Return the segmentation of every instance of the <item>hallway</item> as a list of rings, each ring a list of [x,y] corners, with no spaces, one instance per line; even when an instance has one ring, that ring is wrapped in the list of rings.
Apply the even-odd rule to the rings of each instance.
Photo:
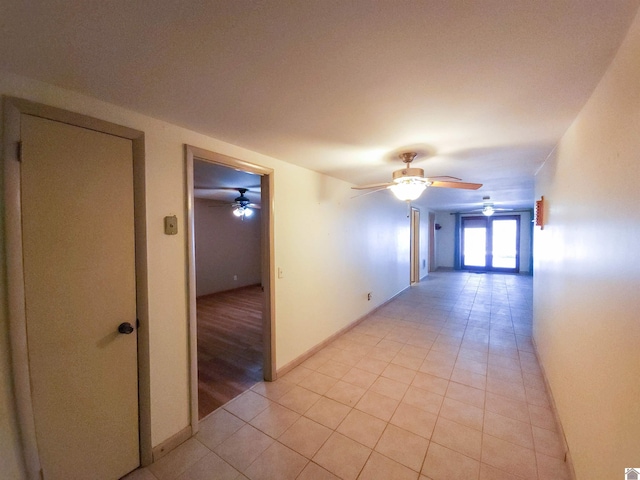
[[[199,434],[148,468],[134,472],[126,480],[275,479],[392,479],[447,480],[460,477],[484,480],[534,479],[561,480],[570,478],[564,459],[564,451],[531,341],[532,303],[532,276],[452,272],[436,272],[402,294],[274,383],[259,383],[203,420]]]

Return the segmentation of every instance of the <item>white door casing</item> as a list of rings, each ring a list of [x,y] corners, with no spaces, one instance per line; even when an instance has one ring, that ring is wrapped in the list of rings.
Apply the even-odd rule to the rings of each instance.
[[[261,265],[263,296],[262,316],[263,324],[263,372],[265,381],[276,381],[275,344],[275,293],[273,287],[275,283],[274,260],[274,223],[273,208],[274,174],[272,169],[262,166],[189,145],[185,145],[186,196],[188,262],[189,322],[190,362],[190,388],[191,398],[190,413],[192,434],[199,431],[198,401],[197,319],[196,310],[195,236],[194,206],[194,186],[193,177],[194,159],[215,163],[261,176],[261,234],[262,242]]]

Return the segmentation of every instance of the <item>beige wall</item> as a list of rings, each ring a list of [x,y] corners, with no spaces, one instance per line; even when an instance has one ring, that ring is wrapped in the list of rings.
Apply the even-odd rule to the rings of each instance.
[[[203,199],[194,199],[194,211],[196,263],[196,295],[198,296],[261,283],[261,221],[259,209],[253,209],[255,214],[242,220],[232,214],[232,209],[230,205],[221,206],[219,202]]]
[[[409,221],[406,217],[406,206],[385,192],[352,200],[349,184],[217,140],[158,120],[75,93],[13,75],[0,74],[0,94],[15,96],[73,111],[144,131],[146,144],[146,180],[148,240],[152,442],[154,446],[175,434],[189,424],[188,361],[184,179],[183,147],[185,143],[274,169],[275,266],[283,269],[284,277],[275,281],[276,363],[281,368],[333,333],[359,318],[407,286],[409,281]],[[0,311],[0,471],[10,473],[10,478],[21,478],[10,377],[9,372],[6,310]],[[178,235],[168,236],[163,234],[163,217],[177,214],[181,226]],[[372,302],[366,299],[366,292],[373,292]],[[6,294],[2,284],[0,295]]]
[[[387,192],[351,199],[354,194],[344,182],[287,164],[277,171],[275,188],[276,196],[276,267],[282,270],[283,278],[276,280],[276,303],[278,322],[276,326],[277,352],[277,366],[282,367],[319,342],[409,285],[409,220],[406,215],[406,206]],[[372,292],[372,300],[367,302],[367,292]]]
[[[541,362],[550,384],[579,480],[623,478],[624,468],[640,465],[640,128],[640,20],[636,18],[626,40],[606,74],[588,102],[559,144],[554,158],[550,158],[536,177],[537,196],[545,195],[547,222],[542,230],[536,227],[534,259],[534,336]]]
[[[441,226],[441,230],[436,230],[435,234],[436,252],[436,267],[454,268],[455,243],[455,216],[445,212],[437,212],[435,222]]]
[[[15,408],[12,399],[12,388],[9,347],[8,342],[8,330],[6,312],[6,297],[4,287],[0,292],[0,335],[0,472],[9,479],[24,479],[22,465],[22,454],[20,450]],[[0,282],[4,282],[5,274],[5,265],[3,261],[0,265]],[[4,249],[4,239],[0,239],[0,248]]]

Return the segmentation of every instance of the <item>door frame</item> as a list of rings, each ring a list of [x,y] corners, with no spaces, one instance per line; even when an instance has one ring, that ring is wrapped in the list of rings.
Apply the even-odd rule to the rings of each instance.
[[[461,247],[460,255],[461,261],[461,269],[472,271],[481,271],[511,273],[519,273],[520,269],[520,225],[521,219],[520,215],[498,215],[488,216],[490,217],[479,215],[474,216],[465,216],[461,217],[460,229]],[[493,250],[492,243],[493,221],[498,220],[516,220],[516,249],[515,268],[499,268],[493,267]],[[486,240],[485,263],[485,267],[470,266],[466,266],[464,262],[464,245],[465,241],[464,228],[465,220],[485,220]]]
[[[411,206],[410,211],[411,214],[410,219],[410,286],[420,282],[420,211],[418,208]]]
[[[194,185],[193,181],[194,159],[200,160],[260,175],[261,181],[261,267],[262,286],[264,290],[262,320],[263,324],[263,374],[266,381],[276,380],[275,353],[275,293],[273,288],[275,284],[274,261],[274,240],[273,195],[274,175],[273,169],[186,144],[184,147],[185,161],[186,191],[185,203],[187,224],[187,243],[188,273],[187,277],[189,333],[190,377],[190,415],[192,435],[199,430],[198,397],[197,323],[196,294],[195,237],[194,202]]]
[[[436,272],[436,255],[435,232],[436,228],[435,217],[435,212],[429,212],[429,261],[428,272]]]
[[[20,167],[21,115],[27,114],[132,140],[133,149],[134,216],[136,287],[136,309],[139,322],[137,351],[140,455],[140,464],[144,466],[152,463],[151,431],[149,337],[148,314],[148,289],[145,187],[145,147],[144,132],[65,110],[13,97],[3,97],[3,150],[5,246],[7,289],[7,306],[15,400],[26,472],[29,479],[41,479],[41,465],[37,446],[30,380],[26,324],[23,258]]]

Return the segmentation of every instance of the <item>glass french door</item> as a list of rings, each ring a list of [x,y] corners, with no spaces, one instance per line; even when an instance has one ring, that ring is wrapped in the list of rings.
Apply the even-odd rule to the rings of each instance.
[[[520,220],[519,216],[506,216],[486,217],[475,216],[473,217],[462,217],[462,247],[461,252],[462,256],[461,263],[463,269],[485,271],[519,272],[519,226]]]

